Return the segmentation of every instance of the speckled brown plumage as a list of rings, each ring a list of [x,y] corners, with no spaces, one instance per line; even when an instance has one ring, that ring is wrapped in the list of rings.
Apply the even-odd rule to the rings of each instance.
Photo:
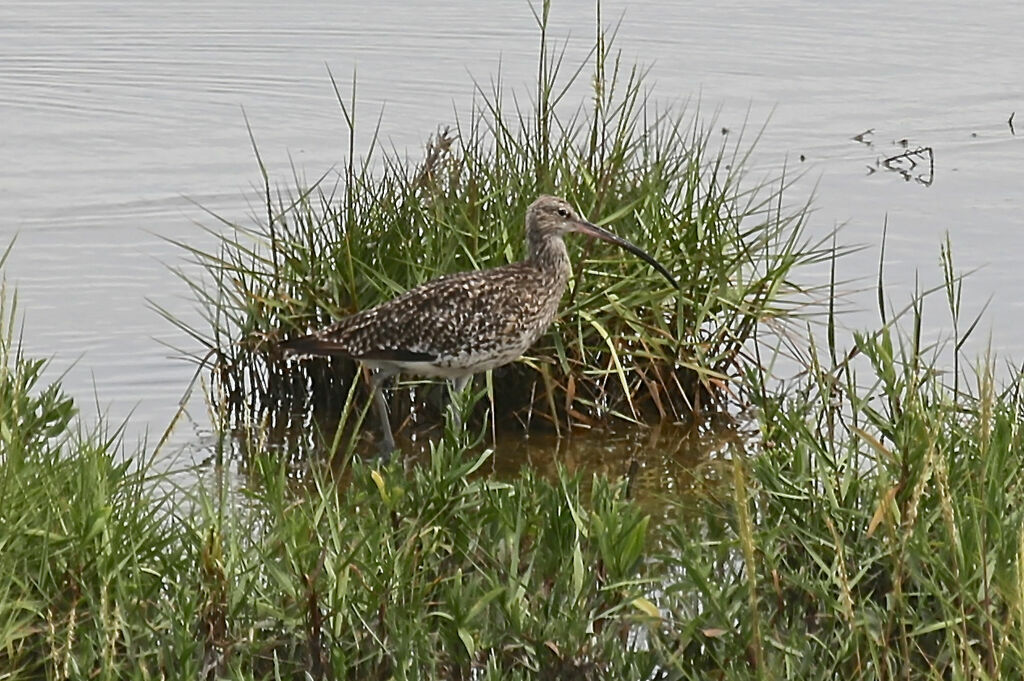
[[[369,310],[353,314],[324,329],[281,344],[286,353],[302,355],[335,355],[353,358],[376,370],[374,385],[375,398],[384,431],[384,448],[394,448],[380,387],[382,381],[399,372],[451,378],[462,386],[473,374],[502,366],[519,358],[551,325],[568,281],[570,263],[562,236],[570,230],[585,233],[626,248],[651,264],[675,285],[667,270],[634,245],[578,217],[572,206],[562,199],[542,195],[528,209],[526,219],[527,258],[522,261],[486,270],[458,273],[431,280]]]
[[[493,269],[453,274],[428,282],[376,307],[350,316],[325,329],[290,344],[293,351],[347,356],[373,365],[390,363],[422,375],[451,377],[484,371],[515,360],[533,344],[551,323],[567,279],[567,270],[548,271],[540,269],[528,260]]]

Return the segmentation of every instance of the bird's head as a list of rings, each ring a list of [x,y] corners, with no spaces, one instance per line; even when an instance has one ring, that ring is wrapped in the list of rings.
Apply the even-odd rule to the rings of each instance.
[[[526,216],[527,239],[530,245],[531,251],[550,239],[559,239],[568,232],[578,232],[616,245],[636,255],[652,266],[668,280],[675,288],[680,288],[667,269],[646,252],[630,242],[582,218],[574,207],[564,199],[547,195],[538,197],[529,207]]]
[[[526,219],[528,234],[544,238],[559,237],[570,231],[582,231],[588,228],[597,228],[596,226],[581,218],[577,210],[565,199],[545,195],[538,198],[528,207]]]

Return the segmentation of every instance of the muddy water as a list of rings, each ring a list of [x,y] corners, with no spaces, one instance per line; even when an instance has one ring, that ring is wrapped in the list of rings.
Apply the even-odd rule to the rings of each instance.
[[[216,226],[193,202],[234,220],[247,218],[259,178],[243,116],[243,109],[273,177],[288,184],[291,164],[312,178],[343,160],[347,140],[326,70],[346,82],[357,72],[359,112],[367,136],[383,108],[382,134],[389,144],[415,155],[427,135],[469,108],[474,78],[486,84],[498,71],[511,87],[532,81],[537,31],[524,0],[449,3],[259,2],[188,0],[161,3],[4,0],[0,16],[0,240],[19,239],[6,275],[18,287],[27,348],[36,355],[54,356],[54,375],[67,370],[66,384],[79,399],[118,420],[133,412],[129,437],[158,436],[166,426],[193,371],[171,347],[195,348],[152,310],[152,303],[194,320],[187,292],[166,266],[181,264],[181,252],[166,239],[209,243],[194,222]],[[628,59],[649,63],[657,101],[698,105],[731,134],[768,122],[753,163],[754,178],[787,169],[804,173],[793,198],[798,202],[816,185],[814,227],[820,234],[845,223],[840,240],[869,247],[841,265],[856,312],[845,320],[852,326],[871,324],[872,293],[857,293],[874,271],[883,222],[888,219],[887,284],[897,302],[920,280],[922,288],[937,282],[939,243],[948,231],[963,269],[983,268],[967,283],[966,317],[991,297],[995,323],[980,326],[1002,353],[1024,358],[1023,271],[1017,262],[1024,249],[1024,81],[1021,76],[1019,26],[1024,23],[1021,3],[885,2],[870,0],[852,9],[833,3],[604,2],[605,22],[622,19],[617,43]],[[593,2],[555,0],[550,34],[566,39],[567,63],[582,59],[593,42]],[[208,454],[209,426],[202,404],[194,404],[172,434],[172,450],[198,461]],[[574,449],[533,437],[524,451],[532,463],[569,457],[597,461],[626,457],[629,446]],[[916,156],[884,162],[922,147],[931,149],[931,164]],[[642,450],[660,458],[673,448],[658,440]],[[946,319],[935,315],[929,331],[941,334]],[[1014,110],[1020,112],[1016,136],[1007,121]]]

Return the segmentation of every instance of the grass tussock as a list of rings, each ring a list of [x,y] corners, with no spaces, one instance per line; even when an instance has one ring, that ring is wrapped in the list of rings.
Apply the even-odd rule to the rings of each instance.
[[[350,138],[348,156],[340,173],[285,191],[273,191],[265,172],[265,216],[248,225],[222,224],[214,231],[220,246],[207,252],[186,246],[199,269],[182,273],[203,307],[206,327],[186,329],[202,346],[213,368],[215,398],[229,414],[266,412],[308,397],[333,411],[357,373],[353,363],[339,360],[284,364],[276,343],[390,298],[411,287],[450,272],[501,265],[522,258],[525,208],[542,192],[566,196],[588,216],[641,245],[677,275],[683,289],[677,293],[641,261],[569,238],[576,273],[556,323],[524,360],[493,372],[487,385],[492,414],[509,414],[520,422],[595,424],[606,419],[683,418],[726,396],[725,385],[746,366],[759,323],[794,313],[809,300],[796,297],[793,270],[831,257],[832,249],[805,237],[806,208],[784,202],[785,175],[750,183],[742,171],[753,140],[720,135],[713,121],[651,103],[642,68],[625,66],[612,48],[613,37],[600,28],[588,63],[570,67],[547,32],[548,5],[537,15],[540,44],[536,88],[526,96],[511,95],[500,78],[480,87],[469,114],[432,138],[419,165],[374,144],[360,156],[356,147],[356,86],[347,100],[335,86]],[[431,414],[431,402],[407,390],[393,406],[395,413]],[[585,85],[589,70],[590,96],[575,104]]]

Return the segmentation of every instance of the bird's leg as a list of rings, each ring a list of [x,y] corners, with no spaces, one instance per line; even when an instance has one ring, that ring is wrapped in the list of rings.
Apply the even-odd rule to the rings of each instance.
[[[456,430],[461,430],[462,426],[462,396],[474,376],[470,374],[452,379],[450,398],[450,404],[453,420]]]
[[[388,415],[388,408],[383,390],[386,383],[394,374],[382,369],[378,369],[373,372],[371,380],[371,390],[377,416],[382,433],[382,440],[379,446],[381,457],[386,461],[390,458],[390,454],[396,449],[395,443]]]

